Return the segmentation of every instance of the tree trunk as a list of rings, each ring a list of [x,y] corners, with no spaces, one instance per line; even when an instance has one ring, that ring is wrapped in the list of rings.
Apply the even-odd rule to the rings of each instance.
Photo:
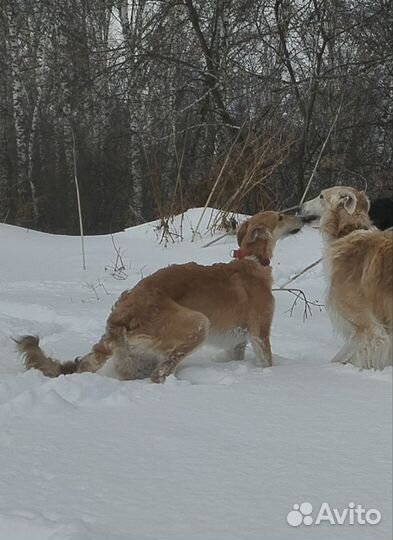
[[[13,10],[10,5],[7,10],[8,30],[8,47],[10,62],[10,66],[12,106],[12,110],[15,138],[16,160],[15,166],[16,174],[16,186],[19,197],[22,198],[26,193],[27,167],[27,143],[25,125],[26,121],[25,114],[26,106],[24,92],[19,69],[21,65],[19,54],[20,46],[20,42],[17,35],[17,22],[18,12]]]

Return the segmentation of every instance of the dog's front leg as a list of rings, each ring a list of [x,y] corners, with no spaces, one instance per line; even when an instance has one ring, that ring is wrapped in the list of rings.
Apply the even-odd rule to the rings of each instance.
[[[265,336],[251,336],[250,340],[255,354],[258,362],[264,367],[272,367],[272,355],[269,336],[263,335]]]

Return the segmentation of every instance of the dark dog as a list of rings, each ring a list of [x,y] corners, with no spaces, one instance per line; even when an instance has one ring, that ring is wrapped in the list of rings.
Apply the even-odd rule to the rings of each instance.
[[[386,198],[379,198],[374,200],[370,202],[369,216],[374,225],[380,229],[385,230],[393,226],[393,198],[384,197]]]

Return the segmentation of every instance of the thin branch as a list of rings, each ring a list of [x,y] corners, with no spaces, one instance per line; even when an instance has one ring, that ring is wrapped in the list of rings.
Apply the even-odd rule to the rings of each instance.
[[[287,213],[298,209],[300,205],[296,205],[282,210],[280,210],[280,213]]]
[[[220,240],[228,236],[230,236],[230,233],[228,232],[226,232],[203,246],[201,247],[204,248],[208,247],[216,243]]]
[[[335,126],[341,112],[342,105],[343,101],[344,91],[343,91],[338,109],[322,146],[315,164],[311,175],[299,204],[299,207],[303,203],[308,192],[317,170],[320,160],[325,149],[327,143]]]
[[[113,234],[111,234],[111,241],[116,253],[116,258],[115,263],[111,266],[106,266],[104,270],[110,270],[111,275],[116,279],[121,280],[127,279],[128,275],[126,272],[126,268],[123,260],[121,252],[121,248],[116,246]]]
[[[191,240],[194,241],[200,225],[205,213],[207,208],[216,189],[219,183],[228,162],[231,155],[232,151],[236,144],[238,140],[241,130],[239,130],[238,134],[235,138],[227,154],[224,162],[213,186],[206,201],[193,235]]]
[[[311,306],[318,307],[320,311],[325,306],[317,301],[309,301],[306,295],[302,289],[294,288],[273,288],[272,291],[277,292],[285,291],[295,296],[295,298],[291,306],[288,311],[292,317],[294,313],[294,311],[300,299],[304,303],[303,318],[303,322],[305,322],[309,316],[312,316],[312,310]]]
[[[301,276],[316,266],[322,261],[322,258],[321,258],[309,265],[300,272],[291,278],[287,281],[281,286],[280,287],[281,290],[284,290],[287,285],[288,285],[299,278]]]
[[[79,220],[80,232],[81,242],[82,258],[83,270],[86,270],[85,250],[84,245],[84,235],[82,214],[79,187],[78,179],[77,174],[76,151],[75,138],[73,126],[71,124],[72,144],[73,159],[74,177],[75,187],[76,191],[78,212]]]

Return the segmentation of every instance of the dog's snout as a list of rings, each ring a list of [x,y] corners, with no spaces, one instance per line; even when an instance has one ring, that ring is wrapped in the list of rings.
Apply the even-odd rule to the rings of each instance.
[[[302,203],[299,207],[297,212],[296,215],[302,220],[304,220],[308,215],[308,211],[305,203]]]
[[[315,220],[319,219],[320,215],[319,208],[316,208],[314,201],[310,201],[301,204],[297,212],[297,216],[301,220],[303,225],[311,222]]]
[[[300,231],[304,225],[303,221],[301,217],[297,215],[292,215],[287,217],[287,225],[286,232],[283,234],[294,234]]]
[[[294,216],[296,221],[295,220],[295,225],[300,228],[302,228],[304,224],[304,217],[298,214]]]
[[[302,223],[305,224],[309,223],[309,222],[314,220],[318,218],[315,216],[301,216]]]

